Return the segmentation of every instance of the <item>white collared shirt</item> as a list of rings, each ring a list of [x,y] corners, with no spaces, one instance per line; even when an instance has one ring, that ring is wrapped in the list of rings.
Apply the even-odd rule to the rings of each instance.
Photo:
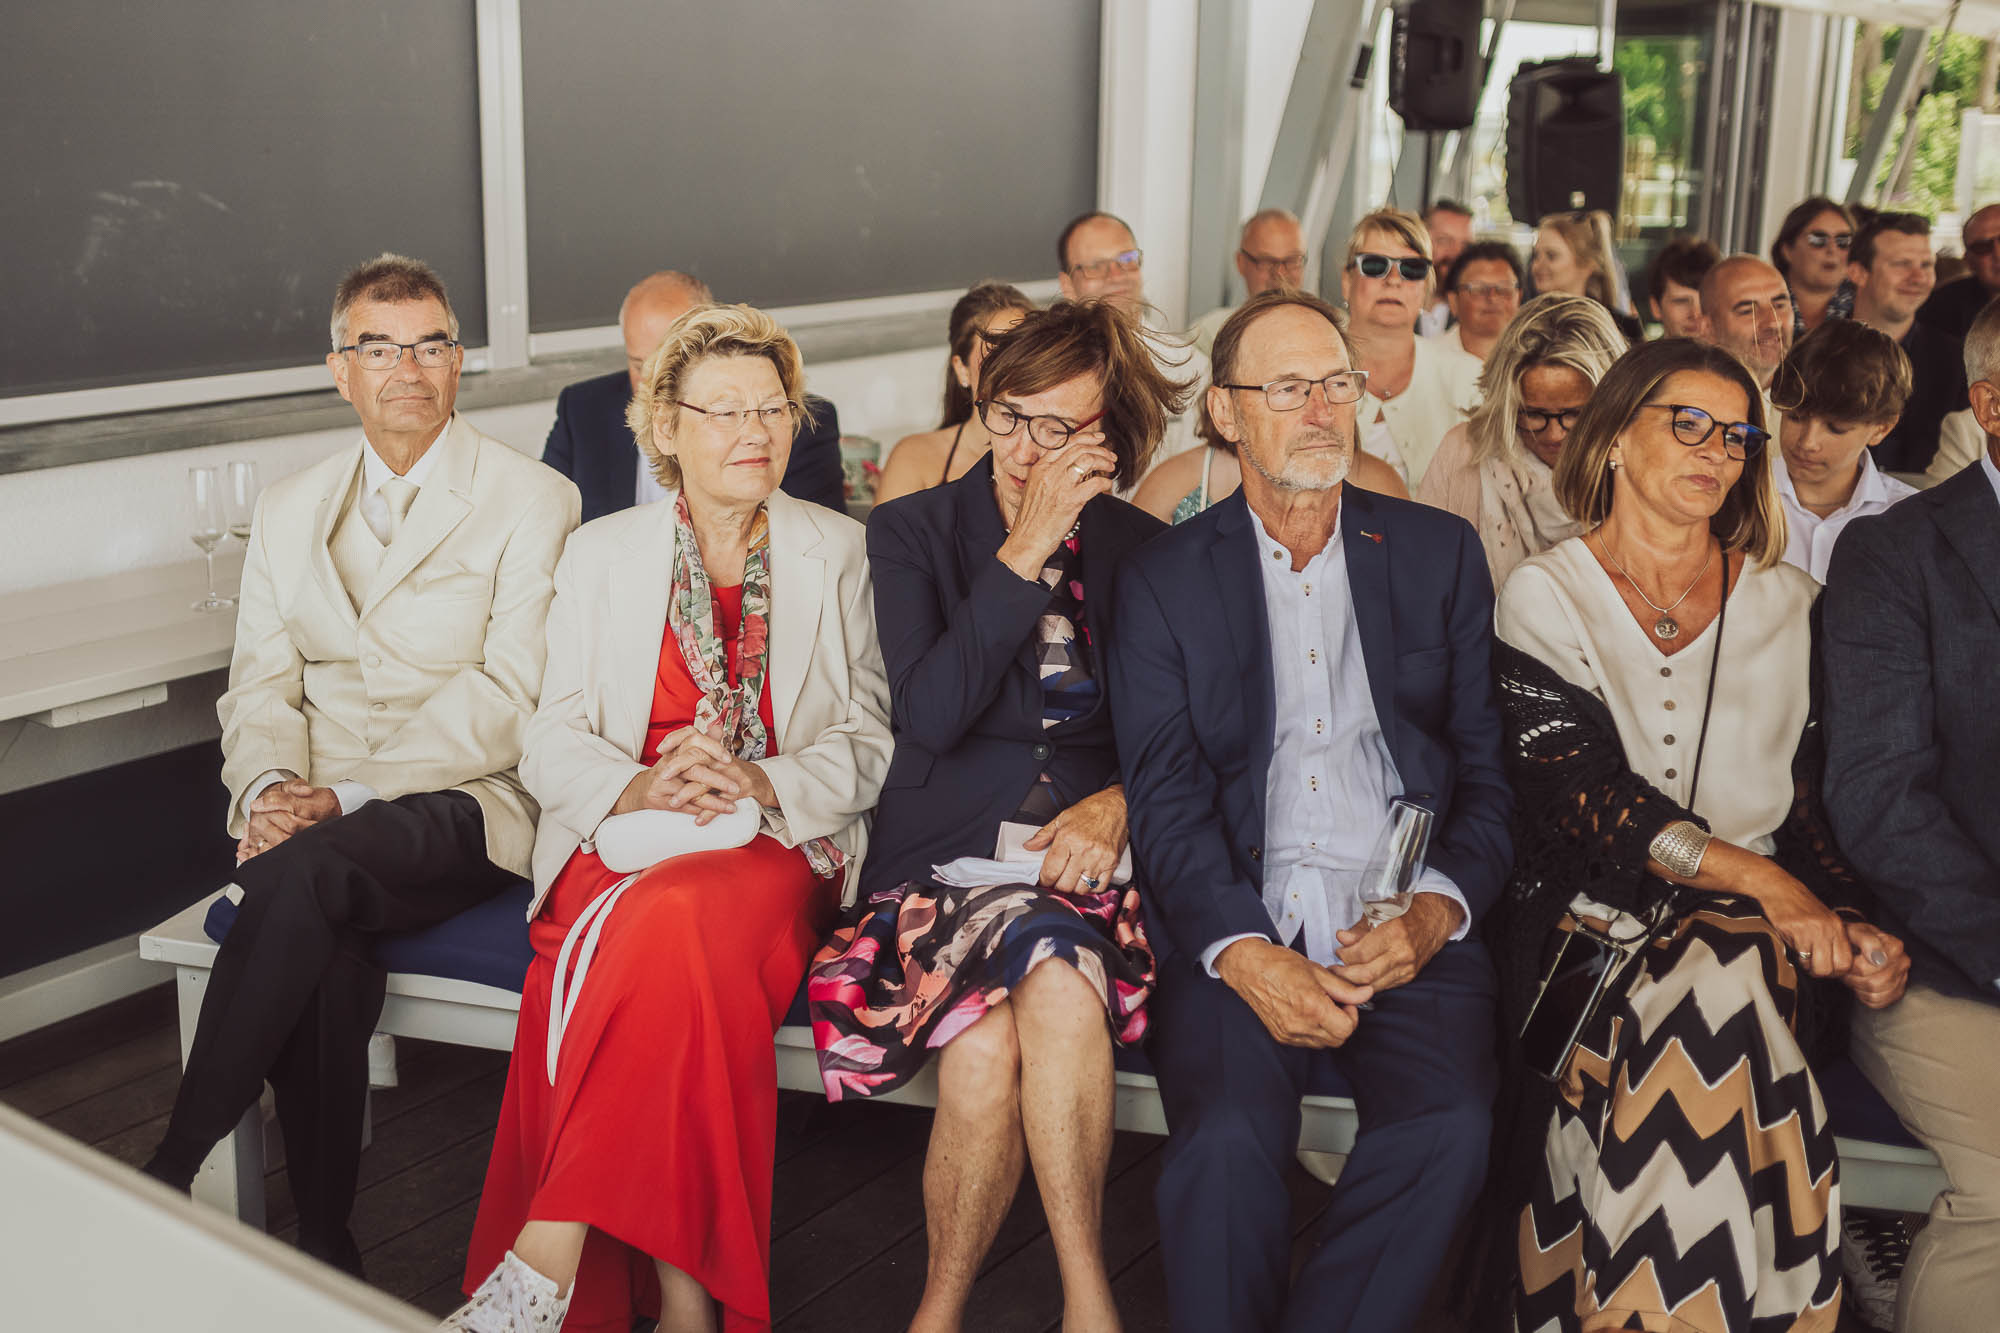
[[[1980,459],[1980,464],[1984,471],[1988,481],[1995,491],[1996,499],[2000,499],[2000,467],[1996,467],[1990,448],[1981,452]]]
[[[639,452],[634,495],[635,505],[645,505],[664,499],[669,492],[657,479],[650,460],[642,448]]]
[[[1787,547],[1784,559],[1824,584],[1836,542],[1847,524],[1856,518],[1881,513],[1898,501],[1916,493],[1914,488],[1878,470],[1870,456],[1863,452],[1859,477],[1847,502],[1832,514],[1822,517],[1807,509],[1799,500],[1787,467],[1780,458],[1775,469],[1777,487],[1787,519]]]
[[[1305,954],[1320,965],[1338,964],[1336,931],[1361,921],[1361,880],[1392,800],[1404,790],[1373,704],[1338,523],[1323,548],[1296,574],[1288,550],[1272,538],[1252,512],[1271,639],[1276,727],[1267,784],[1263,853],[1265,906],[1279,941],[1288,944],[1302,935]],[[1453,939],[1463,938],[1470,926],[1470,910],[1456,885],[1438,870],[1425,868],[1415,891],[1441,893],[1466,909]],[[1206,948],[1201,961],[1211,976],[1221,950],[1245,936],[1231,936]]]

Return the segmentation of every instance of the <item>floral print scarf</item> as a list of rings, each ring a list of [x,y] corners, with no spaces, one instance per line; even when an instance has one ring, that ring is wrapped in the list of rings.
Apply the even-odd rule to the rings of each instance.
[[[695,726],[716,736],[727,750],[752,763],[767,757],[770,742],[759,709],[769,667],[770,569],[768,513],[760,508],[751,531],[742,584],[743,596],[738,644],[739,678],[733,686],[729,681],[728,648],[717,627],[711,584],[700,558],[685,492],[677,498],[675,553],[668,607],[669,630],[702,697],[695,711]],[[830,878],[840,869],[846,857],[829,837],[820,837],[801,845],[815,874]]]

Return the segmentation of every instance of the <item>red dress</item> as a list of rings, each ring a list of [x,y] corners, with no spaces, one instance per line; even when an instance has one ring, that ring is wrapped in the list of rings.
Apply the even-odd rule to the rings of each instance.
[[[744,848],[679,856],[646,871],[614,906],[563,1036],[554,1086],[545,1070],[550,1001],[558,954],[569,928],[596,897],[624,878],[580,848],[559,874],[529,932],[537,955],[527,974],[505,1097],[468,1259],[465,1288],[469,1294],[500,1261],[527,1220],[583,1221],[591,1225],[565,1326],[569,1333],[627,1333],[637,1313],[657,1314],[655,1256],[694,1276],[723,1307],[723,1329],[763,1328],[769,1321],[769,1246],[777,1077],[772,1039],[837,908],[838,881],[814,877],[802,852],[761,834]],[[663,643],[644,755],[649,760],[666,733],[691,723],[699,695],[670,632]],[[742,589],[715,587],[714,597],[734,681]],[[775,738],[768,687],[758,706],[768,734]]]

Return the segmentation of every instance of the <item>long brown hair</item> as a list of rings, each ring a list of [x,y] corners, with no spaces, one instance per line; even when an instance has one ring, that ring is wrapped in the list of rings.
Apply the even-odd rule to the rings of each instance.
[[[1033,310],[1033,302],[1015,287],[1007,283],[989,280],[975,285],[959,298],[951,310],[949,320],[949,357],[969,362],[974,339],[982,335],[985,324],[994,316],[1008,310]],[[970,418],[974,400],[972,387],[959,383],[948,358],[945,376],[941,429],[956,426]]]
[[[1771,245],[1770,252],[1772,264],[1789,281],[1788,264],[1784,251],[1789,248],[1817,217],[1828,212],[1839,214],[1851,233],[1857,228],[1854,215],[1848,208],[1826,196],[1816,195],[1805,199],[1788,211]]]
[[[1584,295],[1615,311],[1617,290],[1613,267],[1616,261],[1609,213],[1602,210],[1551,213],[1539,221],[1538,228],[1549,228],[1558,234],[1577,261],[1590,267],[1592,271],[1586,282]]]
[[[1668,337],[1632,348],[1612,365],[1586,403],[1557,460],[1553,480],[1555,495],[1565,510],[1588,529],[1601,525],[1611,513],[1614,491],[1610,452],[1644,404],[1651,403],[1669,377],[1679,372],[1706,372],[1726,379],[1740,387],[1746,396],[1749,424],[1765,429],[1762,394],[1756,381],[1742,362],[1726,350],[1685,337]],[[1725,550],[1743,550],[1752,561],[1768,565],[1782,561],[1786,547],[1786,526],[1771,468],[1764,456],[1745,460],[1740,476],[1709,523]]]
[[[1016,327],[989,340],[992,348],[982,366],[980,396],[987,402],[1003,395],[1031,396],[1088,375],[1098,378],[1102,386],[1105,440],[1118,459],[1117,482],[1127,486],[1143,472],[1164,433],[1170,417],[1184,410],[1194,382],[1171,379],[1160,369],[1154,339],[1120,308],[1102,301],[1075,301],[1062,299],[1043,310],[1031,310]]]
[[[1771,403],[1789,416],[1850,424],[1892,423],[1899,419],[1912,392],[1913,368],[1903,348],[1888,334],[1852,319],[1827,319],[1794,345],[1773,374]]]

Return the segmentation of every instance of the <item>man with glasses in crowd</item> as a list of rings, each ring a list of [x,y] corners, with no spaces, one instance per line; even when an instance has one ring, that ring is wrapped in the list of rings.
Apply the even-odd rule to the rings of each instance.
[[[1209,366],[1206,354],[1183,337],[1158,331],[1150,322],[1159,312],[1146,302],[1143,283],[1143,254],[1126,222],[1108,213],[1094,210],[1072,219],[1058,236],[1057,249],[1060,266],[1058,280],[1062,297],[1072,300],[1104,300],[1129,312],[1145,331],[1161,370],[1172,380],[1191,380],[1198,387],[1207,382]],[[1169,419],[1165,435],[1149,459],[1149,466],[1197,446],[1193,411]],[[1129,498],[1142,478],[1135,477],[1121,496]]]
[[[361,1255],[349,1230],[368,1085],[367,1045],[385,998],[386,972],[375,962],[375,939],[443,922],[528,874],[537,809],[514,773],[541,685],[553,570],[580,512],[576,487],[543,465],[478,431],[454,412],[463,355],[446,289],[428,265],[387,253],[346,275],[334,296],[330,372],[363,424],[356,444],[264,491],[247,545],[229,687],[218,704],[241,900],[215,962],[166,1135],[146,1171],[186,1190],[206,1157],[273,1084],[303,1251],[356,1275]]]
[[[619,321],[626,357],[626,368],[569,385],[558,395],[555,420],[544,446],[542,461],[573,481],[581,492],[583,521],[663,498],[665,494],[627,425],[626,410],[646,359],[662,342],[668,329],[688,310],[714,300],[706,284],[683,272],[664,270],[645,277],[629,291],[620,307]],[[833,403],[805,394],[806,418],[800,421],[781,488],[794,497],[845,513],[838,416]]]
[[[1361,384],[1336,310],[1311,294],[1273,291],[1249,300],[1220,330],[1202,430],[1235,446],[1243,465],[1241,490],[1151,542],[1125,563],[1113,595],[1120,634],[1109,646],[1110,697],[1158,977],[1149,1047],[1170,1132],[1156,1197],[1172,1325],[1179,1330],[1408,1328],[1484,1178],[1497,1073],[1492,1038],[1495,973],[1473,927],[1498,894],[1511,858],[1511,797],[1489,671],[1494,601],[1484,553],[1472,527],[1453,514],[1344,485],[1355,457]],[[1296,1278],[1288,1171],[1300,1138],[1300,1098],[1342,1079],[1354,1091],[1361,1128]],[[1432,812],[1427,862],[1402,913],[1370,928],[1361,909],[1366,866],[1399,796]]]
[[[1916,315],[1936,286],[1929,220],[1916,213],[1880,213],[1859,230],[1848,253],[1850,279],[1855,286],[1854,318],[1894,337],[1910,359],[1913,375],[1910,397],[1897,425],[1872,452],[1878,466],[1890,472],[1915,473],[1926,471],[1938,450],[1942,420],[1949,414],[1966,408],[1969,402],[1961,340],[1918,321]]]
[[[1243,224],[1234,263],[1245,285],[1246,299],[1279,287],[1297,288],[1302,284],[1307,260],[1299,219],[1288,210],[1270,207],[1255,214]],[[1189,334],[1196,348],[1210,356],[1215,335],[1237,307],[1227,306],[1210,311],[1194,322]]]
[[[1452,317],[1449,327],[1431,337],[1431,341],[1446,350],[1470,359],[1461,369],[1475,378],[1521,304],[1521,292],[1525,279],[1524,265],[1512,247],[1500,242],[1476,242],[1465,247],[1449,267],[1439,266],[1444,296]]]
[[[1938,287],[1917,312],[1916,319],[1949,337],[1963,340],[1974,319],[2000,292],[2000,204],[1990,204],[1979,209],[1966,219],[1961,230],[1963,249],[1971,271],[1961,277]]]
[[[1465,205],[1448,198],[1438,198],[1422,218],[1431,239],[1432,258],[1440,278],[1447,276],[1460,256],[1473,242],[1473,215]],[[1446,293],[1440,290],[1437,300],[1419,315],[1417,330],[1420,336],[1435,337],[1449,328],[1458,316],[1451,307]]]

